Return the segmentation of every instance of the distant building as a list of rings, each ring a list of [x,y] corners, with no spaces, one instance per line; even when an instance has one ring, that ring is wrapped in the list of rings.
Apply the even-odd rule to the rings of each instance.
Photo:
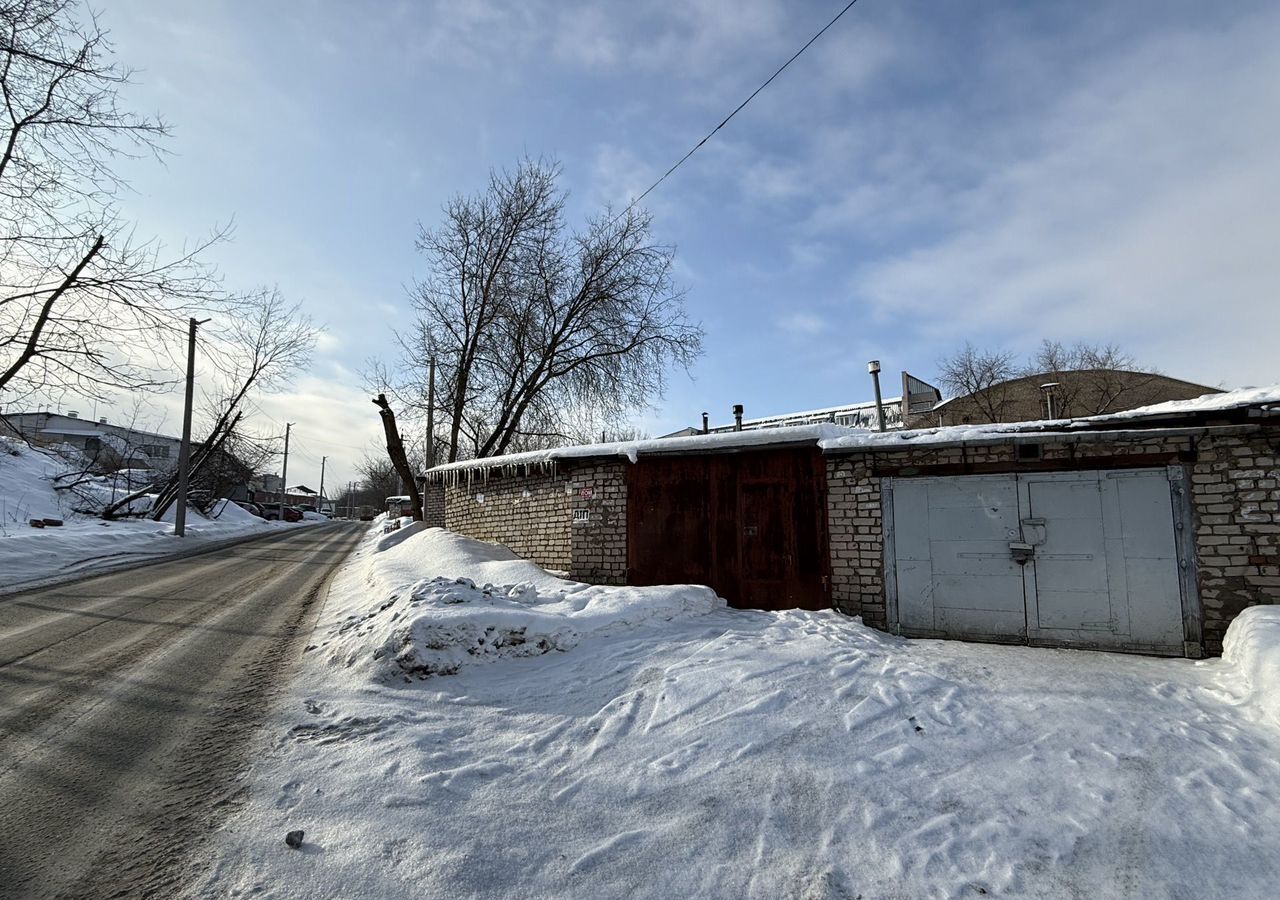
[[[143,487],[169,478],[177,467],[181,444],[180,438],[108,422],[107,418],[83,419],[74,410],[63,413],[40,411],[7,414],[0,418],[0,433],[11,433],[34,445],[76,451],[83,455],[85,467],[96,475],[126,473],[129,487]],[[189,486],[193,495],[200,493],[237,500],[248,499],[251,469],[233,454],[219,448],[210,455]],[[193,440],[191,453],[196,454],[203,444]]]
[[[828,423],[849,427],[878,429],[878,416],[874,399],[840,406],[743,420],[740,428],[745,431],[769,428],[777,428]],[[930,410],[942,398],[937,388],[903,371],[902,376],[902,395],[882,400],[886,429],[902,428],[907,418],[913,413]],[[660,437],[665,438],[680,437],[704,433],[703,427],[690,426]],[[705,433],[723,433],[737,430],[737,424],[707,426]]]
[[[272,504],[281,502],[280,475],[264,473],[254,476],[250,484],[249,499],[262,504]],[[284,503],[291,506],[310,505],[319,509],[327,505],[322,503],[323,499],[317,491],[303,484],[286,487],[284,494]]]
[[[1192,399],[1219,391],[1214,388],[1153,373],[1105,369],[1089,369],[1073,371],[1033,374],[998,383],[982,391],[947,399],[908,415],[907,428],[1073,418],[1119,412],[1168,401]]]
[[[126,468],[166,471],[176,466],[180,445],[180,438],[109,423],[105,417],[97,420],[79,418],[78,412],[57,413],[48,411],[5,414],[2,421],[18,436],[33,444],[45,446],[63,445],[78,449],[98,470],[111,471]]]

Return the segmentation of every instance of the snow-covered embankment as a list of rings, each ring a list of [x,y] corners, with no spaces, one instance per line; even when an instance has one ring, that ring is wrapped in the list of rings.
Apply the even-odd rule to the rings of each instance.
[[[318,643],[333,663],[381,681],[457,673],[462,666],[505,657],[533,656],[571,649],[587,635],[602,634],[644,622],[705,613],[726,606],[709,588],[700,586],[627,587],[591,586],[558,578],[501,546],[469,539],[415,522],[367,543],[357,553],[356,562],[339,578],[317,632]]]

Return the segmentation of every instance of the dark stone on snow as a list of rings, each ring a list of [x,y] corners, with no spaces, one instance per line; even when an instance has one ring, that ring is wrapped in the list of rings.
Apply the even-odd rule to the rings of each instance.
[[[302,846],[304,834],[304,830],[292,830],[286,834],[285,841],[289,848],[298,849]]]
[[[55,518],[43,518],[43,522],[45,526],[54,527],[59,527],[63,525],[63,520]]]

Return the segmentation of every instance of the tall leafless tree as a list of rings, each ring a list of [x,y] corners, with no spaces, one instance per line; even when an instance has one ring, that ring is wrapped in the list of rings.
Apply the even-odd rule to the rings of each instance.
[[[121,159],[156,152],[168,129],[162,120],[135,115],[122,105],[121,93],[132,73],[114,60],[112,45],[93,12],[76,0],[0,0],[0,265],[0,397],[11,403],[32,396],[54,397],[66,393],[99,399],[118,389],[137,389],[171,382],[173,350],[181,347],[187,314],[231,302],[199,259],[200,252],[223,234],[169,255],[155,242],[142,240],[117,216],[116,201],[124,184],[115,166]]]
[[[1059,384],[1055,390],[1058,413],[1063,416],[1097,415],[1126,407],[1131,397],[1136,397],[1138,403],[1149,402],[1143,397],[1160,376],[1154,369],[1140,370],[1135,357],[1114,343],[1077,342],[1070,346],[1046,338],[1032,355],[1025,370],[1026,375],[1043,375]],[[1073,373],[1065,378],[1064,373]]]
[[[570,231],[563,220],[566,196],[557,186],[559,166],[545,161],[525,160],[512,172],[494,172],[484,193],[455,197],[444,209],[444,221],[436,228],[421,228],[417,246],[428,262],[428,274],[414,286],[412,299],[417,318],[412,332],[401,336],[403,355],[399,378],[375,377],[377,390],[393,387],[405,411],[425,412],[428,359],[438,359],[436,408],[444,431],[448,461],[570,441],[582,419],[595,425],[616,425],[663,392],[670,367],[688,367],[701,351],[702,329],[687,318],[683,297],[671,280],[673,250],[652,240],[649,215],[633,208],[615,216],[606,211],[578,231]]]
[[[976,348],[967,341],[960,350],[938,362],[938,379],[955,396],[970,396],[983,415],[993,422],[1002,422],[1012,398],[1005,384],[1019,372],[1015,354],[999,349],[992,350]]]

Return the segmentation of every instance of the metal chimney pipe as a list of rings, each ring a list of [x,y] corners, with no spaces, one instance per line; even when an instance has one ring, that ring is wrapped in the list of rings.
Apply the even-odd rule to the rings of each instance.
[[[702,414],[702,425],[701,434],[709,434],[709,415],[705,410]]]
[[[741,431],[744,408],[742,404],[736,404],[732,407],[734,418],[734,431]]]
[[[868,372],[871,374],[873,381],[878,424],[878,430],[882,432],[886,431],[886,423],[879,378],[881,368],[879,360],[873,360],[868,362]]]
[[[1047,412],[1047,418],[1052,420],[1057,418],[1055,406],[1055,390],[1060,384],[1056,382],[1052,382],[1041,385],[1041,389],[1045,397]]]

